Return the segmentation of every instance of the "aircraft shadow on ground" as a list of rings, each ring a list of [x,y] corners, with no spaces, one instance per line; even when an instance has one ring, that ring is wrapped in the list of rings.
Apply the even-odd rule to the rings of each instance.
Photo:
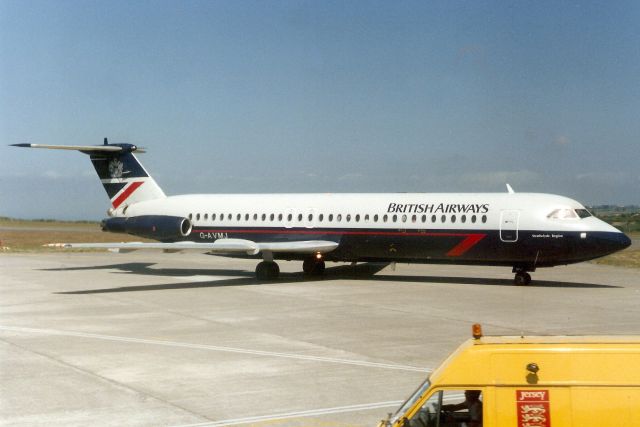
[[[158,277],[229,276],[229,278],[188,282],[179,282],[151,285],[138,285],[99,289],[92,289],[60,292],[56,294],[91,294],[148,291],[255,285],[263,285],[289,283],[311,284],[331,280],[368,280],[374,282],[389,282],[439,284],[453,284],[503,286],[514,287],[513,281],[509,279],[463,277],[443,276],[409,276],[396,274],[392,271],[375,275],[389,265],[384,263],[363,263],[355,265],[343,265],[327,268],[323,277],[306,276],[301,272],[288,273],[283,271],[277,280],[264,282],[257,281],[253,272],[238,270],[220,269],[152,268],[155,263],[124,263],[118,264],[95,266],[44,269],[44,271],[64,271],[113,270],[121,274],[144,275]],[[525,288],[621,288],[618,286],[601,284],[539,280],[535,280]]]

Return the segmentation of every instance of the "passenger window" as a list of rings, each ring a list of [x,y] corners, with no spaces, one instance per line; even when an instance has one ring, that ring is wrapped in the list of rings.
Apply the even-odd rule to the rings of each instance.
[[[466,215],[462,215],[461,217],[461,221],[462,223],[466,223]]]
[[[451,220],[452,223],[455,223],[456,221],[456,215],[452,215]]]
[[[224,214],[220,214],[220,221],[223,221],[224,219]]]
[[[259,214],[255,213],[253,215],[253,220],[256,221],[257,221],[258,217],[258,215]]]
[[[388,215],[385,214],[383,217],[383,222],[384,222],[386,223],[388,219]]]
[[[247,214],[245,214],[245,221],[249,221],[250,216],[247,212]]]
[[[216,214],[214,213],[212,213],[211,217],[212,221],[215,221],[216,219]]]
[[[342,215],[341,214],[337,214],[336,218],[337,222],[340,222],[342,218]]]
[[[417,219],[417,216],[414,214],[412,217],[412,223],[416,223]]]
[[[407,216],[408,215],[404,214],[402,216],[402,221],[403,223],[407,221]]]
[[[232,214],[228,214],[228,219],[231,220],[232,218]]]
[[[432,223],[435,223],[436,221],[436,215],[432,215],[431,220]]]
[[[351,218],[351,216],[352,215],[348,214],[346,216],[346,221],[349,222],[350,222]]]
[[[329,214],[328,220],[330,221],[328,222],[333,222],[333,214]]]
[[[237,214],[236,219],[238,220],[236,221],[240,221],[242,217],[242,216],[241,214]]]
[[[378,218],[379,218],[377,214],[375,214],[373,218],[374,222],[378,222]]]
[[[364,221],[367,222],[371,219],[370,218],[369,214],[366,214],[364,217]]]
[[[261,219],[263,222],[266,221],[266,214],[263,213],[261,216]]]
[[[290,221],[288,222],[292,221],[292,217],[293,218],[292,214],[288,214],[287,219],[287,221]]]
[[[303,218],[303,216],[304,215],[300,214],[298,216],[298,221],[301,222]]]
[[[319,214],[318,220],[320,221],[318,222],[322,222],[324,217],[323,214]]]
[[[358,213],[355,217],[355,221],[358,222],[360,221],[360,216]]]
[[[283,218],[283,214],[279,214],[278,217],[278,221],[279,221],[281,222]]]
[[[275,214],[271,213],[273,214],[270,214],[270,221],[274,221],[275,217]]]
[[[393,222],[397,222],[397,215],[394,214],[392,218],[392,220]]]
[[[188,216],[189,220],[192,220],[193,218],[193,214],[191,213],[190,212]]]
[[[419,427],[428,426],[438,427],[453,426],[457,427],[462,426],[469,426],[478,427],[482,426],[483,418],[483,411],[482,394],[481,390],[443,390],[435,393],[424,403],[418,412],[408,421],[408,425],[412,427]]]
[[[476,221],[476,215],[472,215],[471,220],[472,223],[475,223]]]
[[[421,217],[422,223],[425,223],[427,221],[427,217],[426,215],[422,215],[422,219]]]
[[[482,222],[485,223],[487,222],[487,217],[488,216],[484,215],[482,217]]]
[[[196,220],[200,220],[200,214],[199,212],[196,216]]]
[[[441,218],[441,222],[444,223],[446,222],[446,215],[442,215]]]
[[[208,220],[208,213],[205,213],[204,216],[204,220]]]
[[[313,221],[313,214],[309,214],[308,216],[308,220],[309,222]]]

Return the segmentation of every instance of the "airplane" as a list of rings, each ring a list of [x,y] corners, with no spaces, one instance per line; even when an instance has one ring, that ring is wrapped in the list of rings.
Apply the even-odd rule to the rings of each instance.
[[[531,281],[531,275],[537,268],[571,264],[604,256],[628,247],[632,243],[625,234],[595,217],[581,204],[569,198],[551,194],[515,193],[508,183],[506,193],[414,193],[260,194],[199,194],[167,196],[133,154],[146,151],[130,143],[110,143],[105,137],[103,145],[77,145],[11,144],[20,147],[79,151],[88,155],[111,201],[108,217],[101,222],[102,231],[130,234],[157,242],[102,243],[65,243],[66,248],[104,248],[124,252],[141,249],[155,249],[169,252],[192,251],[236,257],[261,259],[255,270],[258,280],[275,280],[279,274],[278,260],[301,260],[304,274],[323,275],[326,261],[352,262],[429,263],[512,267],[515,285],[528,285]]]

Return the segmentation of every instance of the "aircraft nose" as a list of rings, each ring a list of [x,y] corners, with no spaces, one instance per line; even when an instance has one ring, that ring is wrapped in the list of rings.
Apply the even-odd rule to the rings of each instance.
[[[631,239],[622,232],[615,233],[607,233],[605,239],[608,252],[614,252],[622,250],[630,246],[631,244]]]
[[[578,247],[579,254],[586,259],[597,258],[617,252],[631,246],[631,239],[623,233],[618,231],[614,232],[603,232],[589,233],[588,236],[583,239]],[[587,232],[583,234],[587,236]]]
[[[623,233],[620,233],[620,236],[618,236],[618,242],[620,246],[620,250],[624,249],[630,246],[632,242],[631,243],[631,239],[628,236]]]

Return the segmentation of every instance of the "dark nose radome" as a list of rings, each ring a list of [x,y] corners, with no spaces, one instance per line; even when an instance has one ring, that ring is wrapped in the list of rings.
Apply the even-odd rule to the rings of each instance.
[[[617,239],[617,243],[620,245],[619,249],[621,250],[626,248],[630,246],[632,242],[630,238],[623,233],[619,233],[619,235]]]

